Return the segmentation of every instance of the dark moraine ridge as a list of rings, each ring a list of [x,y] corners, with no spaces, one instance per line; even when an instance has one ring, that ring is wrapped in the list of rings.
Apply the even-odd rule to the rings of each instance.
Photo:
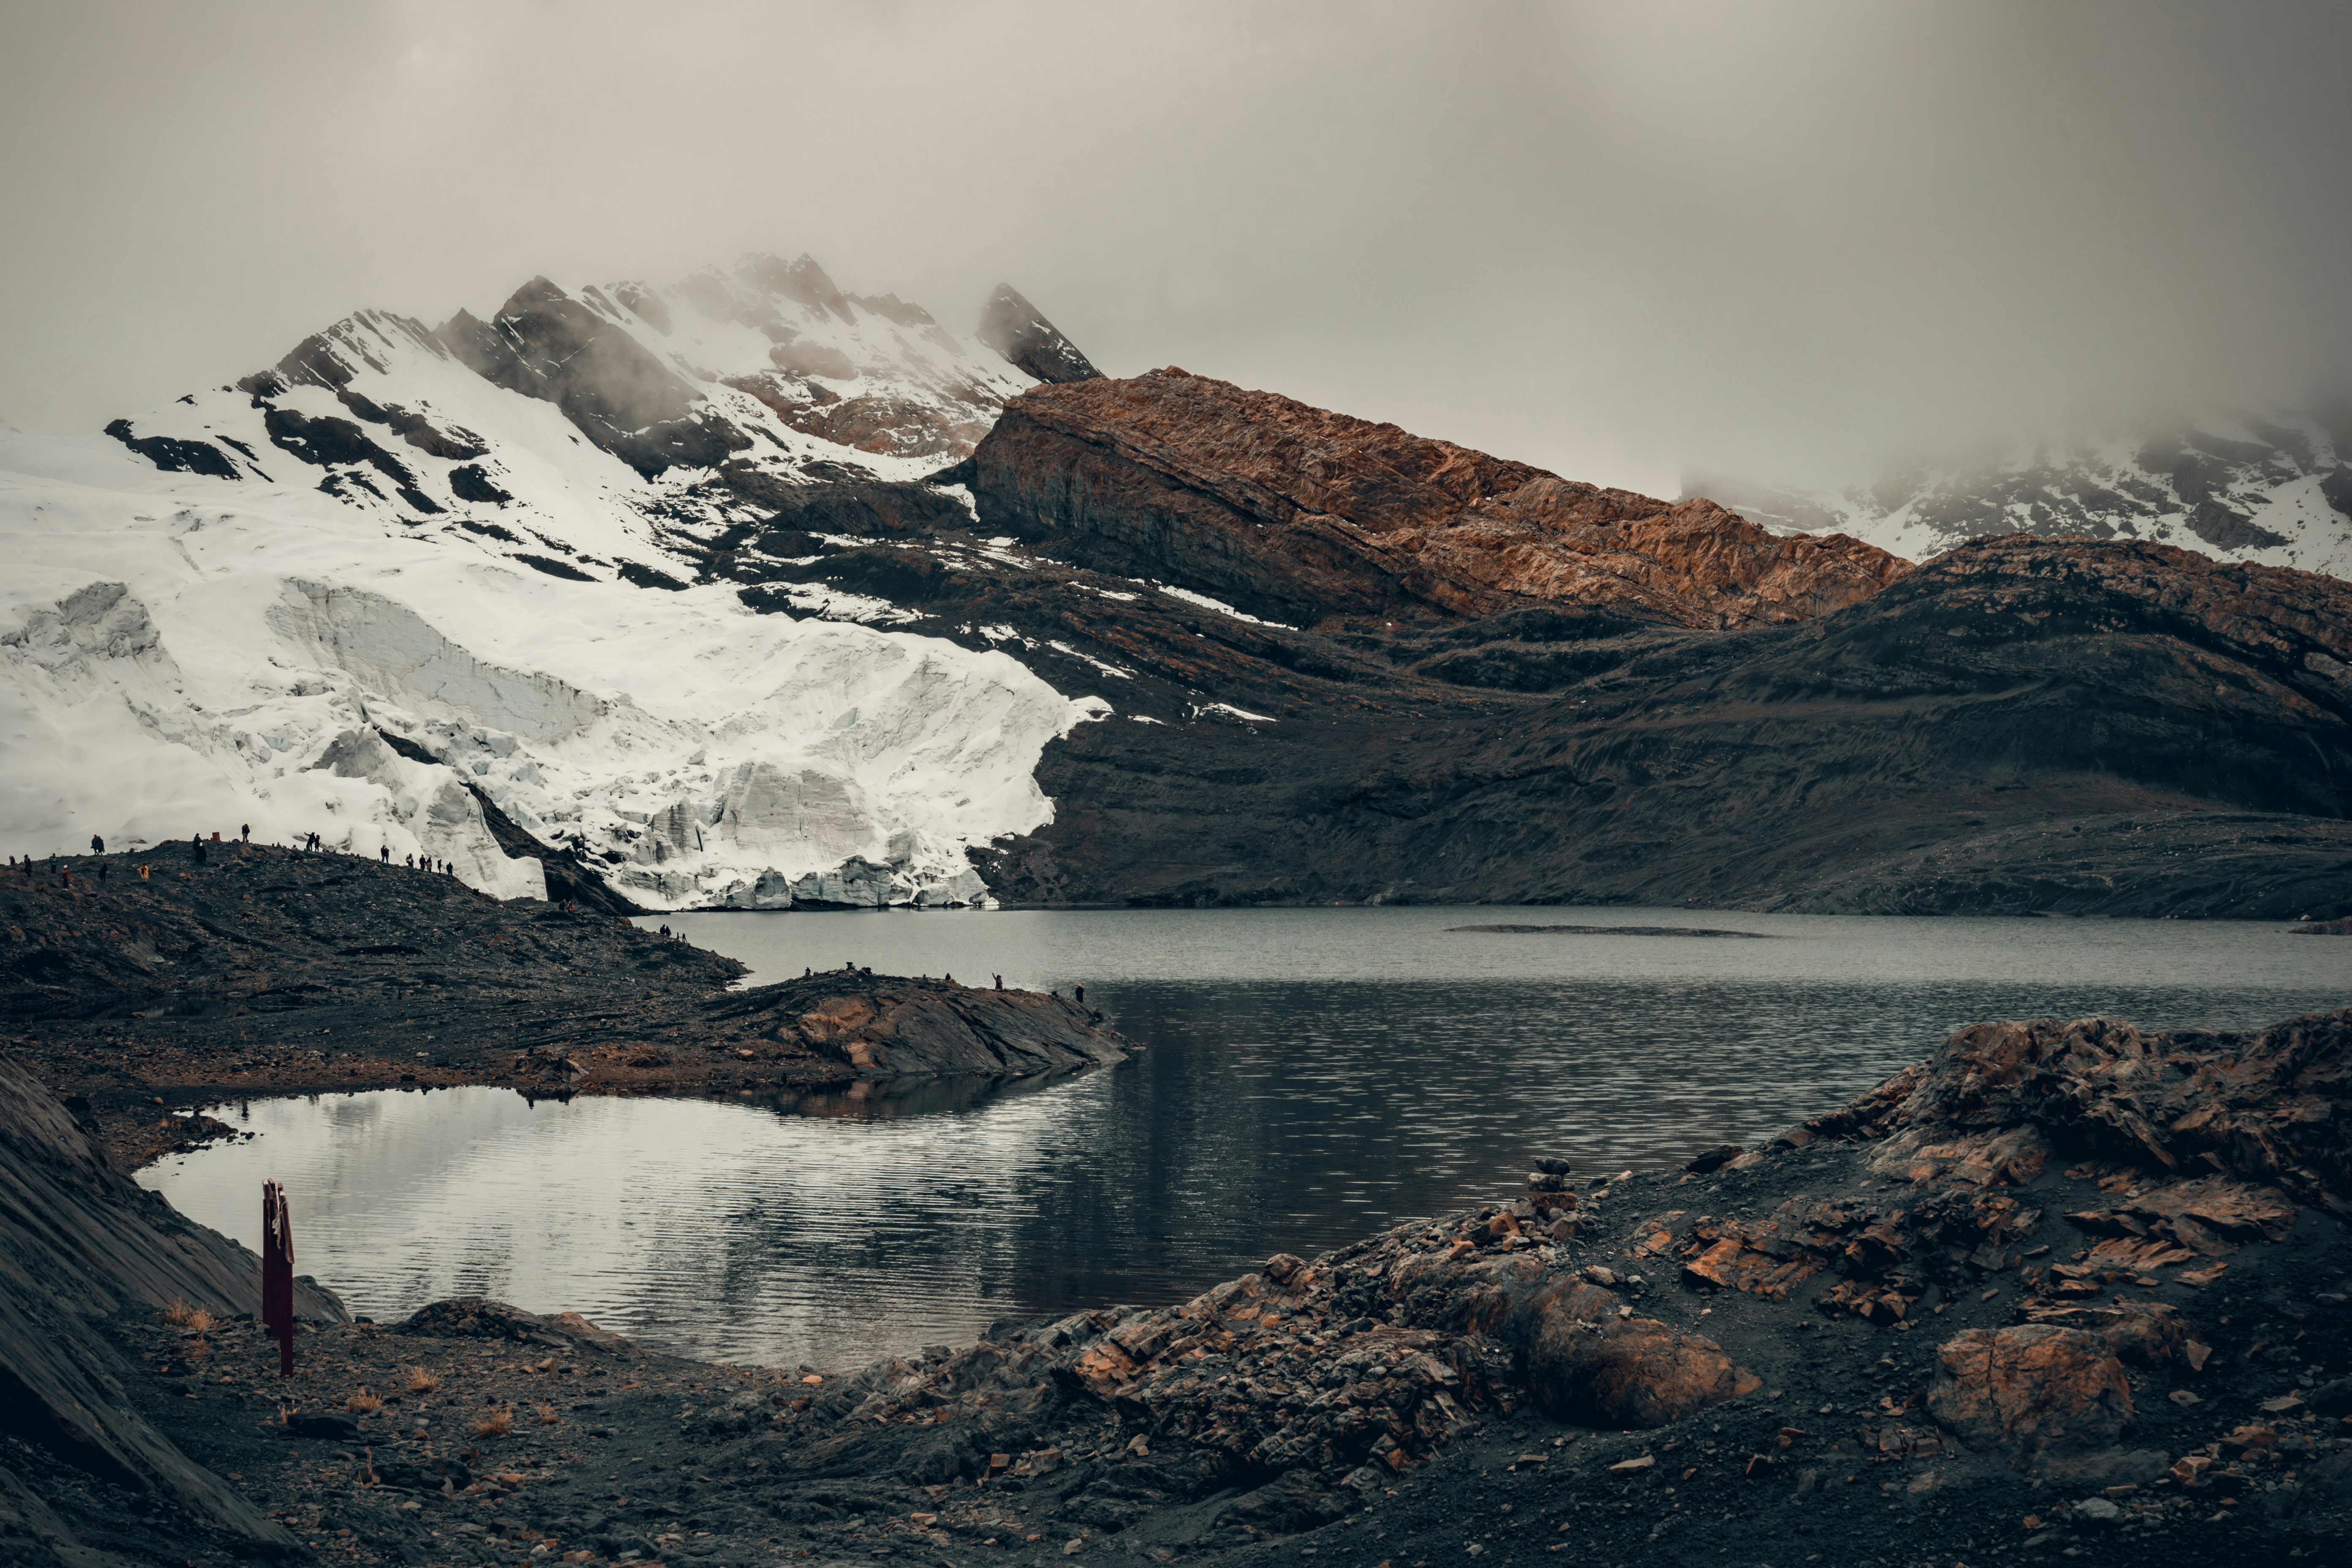
[[[191,1474],[174,1492],[42,1431],[5,1436],[8,1545],[30,1563],[226,1562],[295,1539],[353,1563],[685,1559],[734,1567],[789,1559],[1110,1564],[1432,1562],[1472,1552],[1623,1563],[1999,1561],[2022,1550],[2132,1565],[2342,1559],[2352,1539],[2351,1009],[2241,1034],[2147,1033],[2111,1019],[1975,1026],[1888,1082],[1755,1150],[1718,1149],[1654,1178],[1539,1170],[1518,1196],[1393,1229],[1309,1260],[1283,1255],[1181,1305],[996,1323],[981,1342],[859,1367],[740,1368],[653,1356],[572,1315],[471,1299],[434,1304],[396,1327],[318,1319],[299,1340],[304,1375],[284,1386],[248,1323],[196,1332],[155,1322],[152,1289],[173,1247],[250,1268],[250,1259],[159,1218],[79,1265],[116,1295],[87,1311],[107,1370],[89,1408],[124,1431],[142,1422]],[[12,1080],[0,1101],[0,1173],[21,1193],[59,1165],[84,1177],[48,1187],[42,1225],[80,1236],[134,1203],[86,1134],[38,1086]],[[34,1335],[0,1334],[9,1374],[57,1323],[46,1297],[25,1297]]]
[[[166,1148],[226,1130],[163,1112],[239,1094],[499,1083],[542,1093],[735,1092],[903,1077],[1033,1075],[1118,1062],[1129,1047],[1093,1013],[1064,998],[845,970],[739,991],[740,962],[644,931],[614,915],[524,900],[501,902],[447,877],[350,857],[236,845],[210,845],[204,862],[178,842],[142,854],[69,858],[70,882],[46,866],[0,878],[0,1040],[56,1089],[87,1099],[119,1163],[136,1165]]]

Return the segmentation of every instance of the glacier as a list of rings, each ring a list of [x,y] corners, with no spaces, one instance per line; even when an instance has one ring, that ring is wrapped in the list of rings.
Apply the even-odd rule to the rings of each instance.
[[[1046,742],[1111,710],[1098,696],[1065,697],[1008,654],[891,630],[892,607],[811,590],[793,614],[755,614],[730,582],[683,582],[666,538],[704,537],[772,511],[761,499],[826,479],[907,483],[968,451],[1003,399],[1034,382],[979,340],[947,332],[917,307],[840,293],[814,264],[759,257],[672,285],[526,286],[541,320],[559,301],[610,363],[669,371],[644,430],[596,425],[575,383],[559,398],[497,383],[417,321],[363,310],[304,342],[271,373],[202,392],[84,439],[0,429],[0,535],[9,556],[0,612],[0,846],[19,856],[78,851],[95,833],[121,850],[215,833],[291,843],[314,831],[344,853],[429,857],[495,897],[546,896],[541,861],[501,848],[484,804],[550,847],[572,849],[646,908],[986,903],[966,851],[1052,820],[1034,772]],[[721,442],[734,483],[712,485],[712,464],[665,460],[660,443]]]

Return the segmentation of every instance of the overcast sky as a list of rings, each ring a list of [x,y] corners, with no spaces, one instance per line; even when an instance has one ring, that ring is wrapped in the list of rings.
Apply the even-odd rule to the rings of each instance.
[[[29,429],[78,432],[268,363],[304,334],[363,304],[440,321],[460,304],[486,313],[526,278],[660,279],[752,249],[814,252],[845,289],[901,293],[966,328],[994,281],[1013,281],[1113,375],[1173,363],[1591,479],[1671,492],[1686,466],[1814,483],[1868,478],[1884,462],[2032,430],[2299,396],[2352,358],[2352,7],[2134,4],[1399,5],[673,4],[99,4],[8,5],[0,29],[0,417]]]

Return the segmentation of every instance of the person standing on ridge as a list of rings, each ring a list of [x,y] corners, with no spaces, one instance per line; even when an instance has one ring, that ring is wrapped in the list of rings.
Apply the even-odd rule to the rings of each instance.
[[[103,855],[105,851],[104,841],[101,836],[94,834],[90,839],[91,852],[95,855]]]
[[[1003,980],[1001,973],[994,973],[992,977],[994,984],[994,989],[1001,992],[1004,989]]]
[[[249,842],[251,830],[249,824],[241,825],[240,833],[240,842]]]
[[[389,848],[388,844],[380,845],[380,860],[384,864],[389,864]]]

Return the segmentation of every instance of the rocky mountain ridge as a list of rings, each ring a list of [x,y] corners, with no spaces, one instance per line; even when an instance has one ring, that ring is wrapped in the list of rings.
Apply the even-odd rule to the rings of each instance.
[[[1547,604],[1596,604],[1641,619],[1728,627],[1796,620],[1866,597],[1905,574],[1909,563],[1848,539],[1780,539],[1707,500],[1671,503],[1564,479],[1541,470],[1171,367],[1132,379],[1041,387],[1015,401],[970,462],[949,471],[970,483],[984,521],[998,518],[1023,540],[1102,570],[1164,575],[1265,616],[1312,621],[1332,616],[1476,617]]]
[[[1898,465],[1867,486],[1811,490],[1771,486],[1717,474],[1693,473],[1685,481],[1685,496],[1706,495],[1783,532],[1843,532],[1922,562],[1969,539],[2008,533],[2169,542],[2223,559],[2352,575],[2352,405],[2339,398],[2264,416],[2207,418],[2160,428],[2027,445],[1991,456]]]
[[[600,878],[641,907],[831,908],[989,902],[1644,901],[1814,909],[2331,916],[2347,910],[2343,583],[2130,541],[1985,539],[1919,565],[1853,537],[1779,534],[1711,500],[1643,498],[1178,369],[1110,380],[1013,289],[1000,289],[968,341],[900,300],[845,294],[812,261],[754,258],[669,287],[527,285],[488,320],[352,317],[242,384],[125,426],[101,453],[6,449],[0,501],[25,583],[0,638],[20,783],[5,822],[29,847],[74,847],[92,831],[154,841],[220,822],[455,863],[470,882],[510,896]]]

